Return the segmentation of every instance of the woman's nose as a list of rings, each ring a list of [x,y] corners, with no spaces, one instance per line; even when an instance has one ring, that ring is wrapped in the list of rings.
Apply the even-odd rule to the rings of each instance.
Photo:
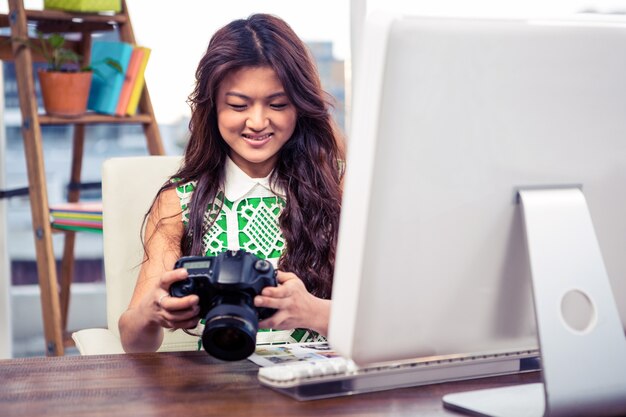
[[[269,119],[264,109],[260,106],[256,107],[253,107],[250,112],[246,121],[246,126],[251,129],[256,131],[260,131],[266,128],[269,124]]]

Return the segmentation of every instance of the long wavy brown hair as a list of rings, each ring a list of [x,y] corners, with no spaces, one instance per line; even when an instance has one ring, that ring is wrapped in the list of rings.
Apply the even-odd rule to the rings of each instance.
[[[279,152],[277,163],[271,175],[270,184],[286,191],[286,205],[279,218],[280,227],[287,244],[278,262],[279,269],[295,273],[303,280],[309,292],[319,297],[330,298],[336,250],[341,201],[342,162],[345,158],[342,139],[330,113],[333,102],[331,96],[323,91],[317,70],[306,46],[287,23],[277,17],[266,14],[255,14],[246,19],[235,20],[217,31],[212,38],[196,72],[196,85],[189,98],[192,114],[190,122],[190,139],[186,147],[181,169],[172,176],[178,184],[193,181],[197,182],[189,207],[190,219],[181,242],[183,255],[197,255],[202,253],[202,237],[212,225],[204,225],[205,213],[224,185],[225,162],[230,150],[217,129],[216,97],[219,85],[230,72],[246,67],[269,66],[276,72],[288,97],[297,109],[297,121],[294,133]],[[159,193],[166,189],[166,184]]]

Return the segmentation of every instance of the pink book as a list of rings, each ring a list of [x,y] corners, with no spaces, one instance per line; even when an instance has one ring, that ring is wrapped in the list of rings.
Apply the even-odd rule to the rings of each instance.
[[[134,47],[130,59],[128,67],[118,101],[115,113],[116,116],[124,116],[134,87],[143,57],[144,52],[143,48],[138,47]]]

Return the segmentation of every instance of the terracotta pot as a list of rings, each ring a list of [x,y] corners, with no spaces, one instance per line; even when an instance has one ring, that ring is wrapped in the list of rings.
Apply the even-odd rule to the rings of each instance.
[[[87,71],[79,72],[62,72],[48,71],[41,68],[38,72],[45,111],[49,115],[65,117],[76,117],[85,113],[92,79],[92,72]]]

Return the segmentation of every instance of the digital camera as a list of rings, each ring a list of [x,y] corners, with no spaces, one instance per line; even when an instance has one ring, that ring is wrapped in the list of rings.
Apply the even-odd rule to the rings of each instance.
[[[176,282],[170,286],[170,294],[175,297],[182,297],[193,294],[199,295],[200,317],[205,319],[205,325],[202,337],[203,346],[207,353],[219,359],[232,361],[245,359],[255,351],[259,320],[270,317],[276,310],[267,308],[256,308],[252,300],[267,286],[276,286],[275,271],[271,263],[244,251],[238,251],[227,251],[213,257],[195,256],[182,257],[176,262],[175,268],[186,268],[189,275],[185,280]]]

